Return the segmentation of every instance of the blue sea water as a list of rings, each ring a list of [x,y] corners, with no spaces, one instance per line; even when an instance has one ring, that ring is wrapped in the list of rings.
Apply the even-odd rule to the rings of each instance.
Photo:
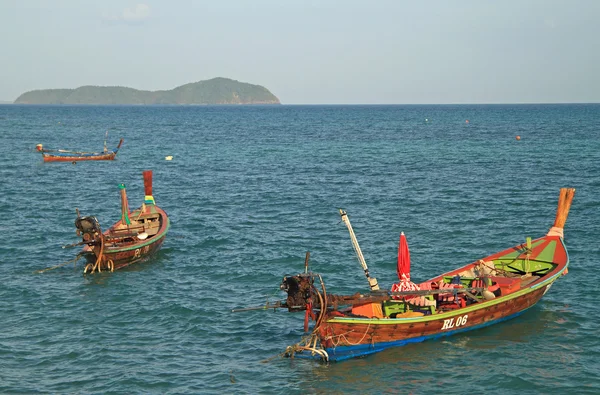
[[[195,107],[75,106],[0,105],[0,393],[231,394],[453,393],[526,394],[600,393],[599,289],[596,274],[600,258],[600,104],[550,105],[338,106],[217,106]],[[371,273],[385,289],[397,280],[395,269],[399,233],[405,231],[411,252],[412,276],[417,282],[545,233],[553,223],[560,187],[577,188],[564,234],[571,261],[570,272],[556,283],[539,304],[512,321],[449,338],[406,346],[364,358],[329,364],[276,357],[302,337],[303,315],[274,310],[231,313],[232,309],[284,298],[278,287],[284,275],[303,271],[305,252],[311,251],[310,268],[323,276],[330,293],[348,293],[369,288],[337,209],[347,210]],[[126,183],[131,209],[143,203],[142,170],[153,169],[155,202],[169,213],[173,225],[161,252],[150,261],[122,271],[84,276],[80,266],[69,265],[42,273],[35,271],[71,260],[78,251],[60,247],[77,241],[74,225],[76,207],[85,215],[96,215],[105,228],[120,218],[119,183]],[[101,150],[107,129],[109,148],[124,138],[123,146],[114,162],[44,163],[34,147]]]

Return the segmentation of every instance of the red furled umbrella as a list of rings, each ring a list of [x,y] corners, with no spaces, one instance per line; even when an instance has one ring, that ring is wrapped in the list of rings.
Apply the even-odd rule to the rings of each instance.
[[[391,292],[402,292],[420,290],[420,286],[412,282],[410,278],[410,254],[405,234],[402,232],[400,236],[398,255],[397,271],[400,282],[392,285]],[[418,304],[418,300],[424,299],[423,297],[405,296],[403,297],[395,296],[394,299],[411,299],[411,302]]]
[[[400,281],[410,281],[410,255],[408,246],[405,234],[401,232],[399,243],[398,254],[397,271]]]

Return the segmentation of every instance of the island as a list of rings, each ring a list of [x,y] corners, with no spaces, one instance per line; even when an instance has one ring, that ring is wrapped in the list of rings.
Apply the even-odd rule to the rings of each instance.
[[[281,104],[278,98],[263,86],[246,83],[226,78],[219,77],[213,79],[186,84],[170,90],[147,91],[117,86],[84,86],[74,89],[46,89],[29,91],[20,95],[13,104],[49,104],[53,105],[66,104],[74,105],[78,104],[87,105],[216,105],[235,104],[239,105],[256,104]]]

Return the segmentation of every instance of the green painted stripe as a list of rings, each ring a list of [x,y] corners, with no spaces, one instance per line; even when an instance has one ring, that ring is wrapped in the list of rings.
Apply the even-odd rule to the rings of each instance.
[[[554,240],[548,243],[548,245],[534,258],[537,260],[552,262],[554,259],[554,255],[556,250],[557,244],[558,243]]]
[[[449,318],[468,313],[492,306],[514,299],[518,298],[532,292],[537,289],[552,283],[563,273],[561,271],[533,287],[529,287],[510,294],[505,296],[502,296],[491,301],[474,304],[465,308],[438,314],[419,317],[396,318],[374,319],[364,319],[337,317],[329,320],[326,322],[339,323],[343,323],[377,325],[385,325],[408,324],[433,321]],[[565,268],[569,265],[567,264]]]

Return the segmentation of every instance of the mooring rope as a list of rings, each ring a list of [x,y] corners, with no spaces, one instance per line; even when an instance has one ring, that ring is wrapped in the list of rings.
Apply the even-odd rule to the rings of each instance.
[[[80,254],[79,254],[73,259],[55,266],[39,270],[35,271],[34,273],[38,274],[41,273],[65,266],[71,263],[75,263],[74,264],[80,259],[82,255]]]
[[[311,352],[311,355],[319,355],[319,357],[327,363],[329,360],[329,356],[326,350],[321,346],[317,346],[319,339],[318,332],[327,311],[327,295],[324,283],[320,275],[319,276],[320,281],[322,288],[322,292],[319,291],[318,288],[313,285],[311,286],[318,299],[320,307],[319,315],[315,321],[315,325],[310,335],[302,338],[300,342],[291,346],[288,346],[284,352],[278,356],[286,356],[293,358],[295,353],[302,351]],[[276,357],[273,357],[262,362],[267,362]]]
[[[91,273],[92,273],[97,270],[100,274],[101,270],[101,265],[104,249],[104,237],[101,233],[100,236],[100,251],[99,253],[96,261],[90,272]]]

